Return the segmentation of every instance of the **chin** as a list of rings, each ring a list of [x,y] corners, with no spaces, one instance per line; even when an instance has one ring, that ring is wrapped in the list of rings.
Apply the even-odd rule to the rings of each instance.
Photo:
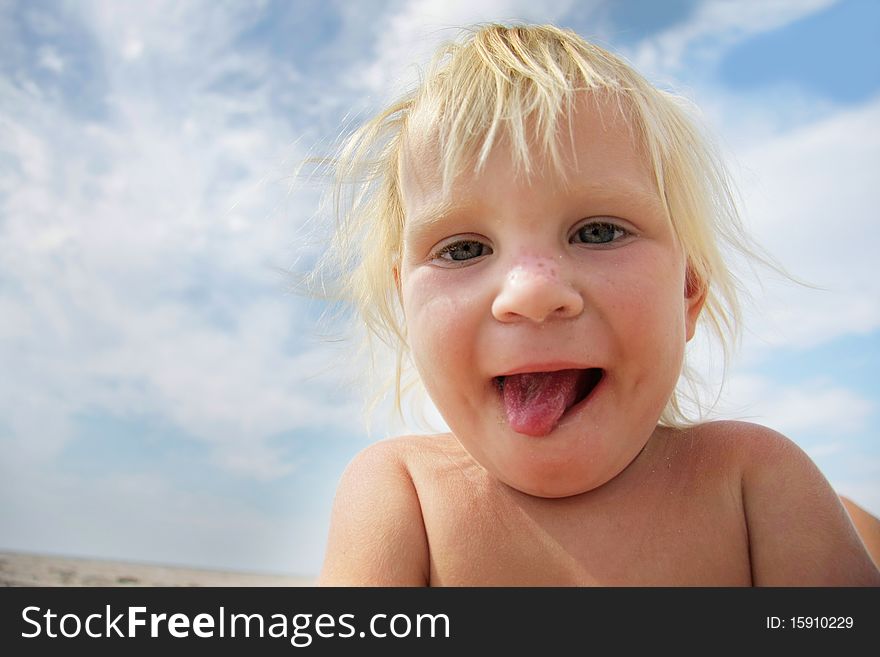
[[[585,477],[583,472],[563,473],[562,477],[559,468],[555,468],[550,472],[524,472],[510,473],[506,476],[499,476],[500,480],[510,487],[530,496],[550,499],[577,496],[598,488],[613,478],[618,473],[612,473],[599,477],[597,472]]]

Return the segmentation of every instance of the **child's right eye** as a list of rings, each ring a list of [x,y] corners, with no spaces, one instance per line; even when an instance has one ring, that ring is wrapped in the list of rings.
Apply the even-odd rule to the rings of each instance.
[[[467,261],[472,259],[491,254],[492,248],[482,242],[474,240],[461,240],[445,245],[433,254],[433,258],[443,260],[450,263],[455,262]]]

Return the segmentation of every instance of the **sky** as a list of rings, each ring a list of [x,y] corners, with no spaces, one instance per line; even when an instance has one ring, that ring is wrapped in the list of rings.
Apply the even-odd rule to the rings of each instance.
[[[744,220],[754,236],[803,286],[767,271],[743,272],[750,295],[743,340],[715,415],[765,423],[792,438],[812,457],[835,489],[880,516],[880,386],[880,278],[876,274],[880,237],[880,4],[867,0],[670,1],[428,0],[336,1],[0,1],[0,549],[314,577],[320,568],[334,490],[345,465],[363,446],[406,428],[381,410],[367,430],[349,344],[327,337],[320,304],[290,292],[290,271],[321,252],[320,184],[296,176],[298,164],[311,155],[329,153],[339,136],[412,85],[433,48],[475,22],[517,20],[566,26],[625,57],[654,83],[681,93],[698,105],[741,190]],[[715,378],[717,358],[697,343],[693,357]]]

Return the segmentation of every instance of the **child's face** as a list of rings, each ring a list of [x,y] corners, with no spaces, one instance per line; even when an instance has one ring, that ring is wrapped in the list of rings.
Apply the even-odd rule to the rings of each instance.
[[[580,104],[573,118],[573,142],[566,133],[559,140],[568,175],[565,181],[550,163],[535,157],[530,180],[516,174],[508,147],[496,146],[479,175],[469,170],[457,177],[444,197],[435,146],[410,138],[402,161],[401,178],[406,220],[399,282],[412,355],[429,394],[458,440],[478,463],[507,484],[526,493],[548,497],[573,495],[598,487],[622,471],[647,443],[678,379],[686,341],[691,338],[703,298],[686,290],[686,259],[668,223],[647,162],[635,144],[625,121],[609,103],[600,114],[591,100]]]

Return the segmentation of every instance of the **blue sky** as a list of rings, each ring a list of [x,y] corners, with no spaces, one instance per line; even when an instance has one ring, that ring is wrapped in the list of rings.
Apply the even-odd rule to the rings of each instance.
[[[0,545],[4,549],[315,576],[319,568],[335,483],[349,459],[366,444],[402,428],[383,413],[374,416],[371,434],[363,427],[362,398],[345,344],[321,339],[320,307],[288,293],[283,273],[302,253],[315,254],[319,187],[294,183],[293,171],[304,156],[328,151],[343,128],[374,110],[416,79],[418,64],[458,26],[481,21],[517,19],[568,26],[624,55],[656,83],[677,89],[697,103],[730,163],[742,193],[746,220],[758,240],[792,273],[817,287],[798,286],[763,273],[744,276],[752,295],[743,343],[716,415],[753,419],[781,430],[806,449],[836,488],[880,515],[880,388],[880,283],[876,274],[880,164],[880,4],[866,0],[745,2],[392,1],[367,2],[0,2]],[[713,376],[711,360],[698,344],[694,358]]]

